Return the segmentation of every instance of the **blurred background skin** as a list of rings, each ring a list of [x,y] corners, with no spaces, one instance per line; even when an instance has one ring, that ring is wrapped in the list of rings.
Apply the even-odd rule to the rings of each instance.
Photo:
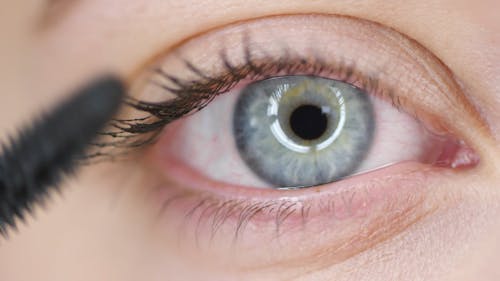
[[[3,139],[36,113],[60,100],[66,92],[94,74],[106,71],[114,71],[126,76],[138,68],[153,54],[175,43],[178,38],[196,34],[210,26],[216,26],[242,19],[274,14],[286,14],[316,12],[345,14],[382,22],[416,39],[445,61],[453,71],[465,81],[476,81],[467,86],[480,102],[482,112],[488,121],[495,126],[492,131],[500,137],[500,22],[498,1],[441,0],[423,1],[247,1],[132,1],[104,1],[78,0],[74,7],[64,7],[74,1],[63,0],[57,11],[50,9],[49,1],[32,0],[28,1],[2,1],[0,8],[0,115],[0,135]],[[109,211],[109,202],[115,202],[116,188],[109,188],[115,182],[105,179],[91,167],[67,184],[65,196],[54,196],[45,209],[37,209],[34,216],[6,241],[0,241],[0,280],[181,280],[194,277],[184,272],[193,271],[198,265],[185,264],[155,250],[154,244],[144,249],[140,242],[145,231],[128,226],[128,221],[151,216],[143,209],[144,203],[136,199],[134,191],[124,194],[113,210]],[[388,261],[386,267],[382,256],[379,265],[358,271],[356,280],[387,280],[388,276],[402,276],[399,280],[425,280],[420,276],[433,276],[434,280],[500,280],[500,195],[500,173],[493,172],[482,178],[483,195],[493,200],[483,207],[481,199],[477,199],[476,204],[454,215],[465,220],[456,220],[457,225],[466,221],[477,228],[471,231],[465,223],[452,230],[457,232],[457,237],[467,237],[454,250],[453,263],[439,257],[427,268],[404,268],[404,263]],[[326,269],[321,272],[301,276],[301,280],[349,280],[349,273]],[[422,250],[411,259],[431,259],[448,249],[426,246],[422,241]],[[213,273],[199,269],[201,280],[227,280],[221,273]],[[134,262],[138,255],[149,261],[148,266],[136,267]],[[85,12],[98,14],[96,21],[85,21]],[[280,280],[278,272],[273,278],[254,276],[253,280]],[[166,259],[172,266],[164,266],[165,260],[154,263],[156,259]],[[478,210],[474,215],[467,214],[470,208]],[[135,36],[139,33],[143,36],[138,44]],[[428,274],[410,274],[419,271],[432,272]],[[444,223],[441,232],[450,231]],[[387,275],[385,269],[399,274]],[[439,228],[435,240],[440,240]],[[499,149],[492,149],[500,157]],[[415,243],[420,243],[419,237],[415,237]],[[499,167],[498,163],[490,163],[494,167]]]

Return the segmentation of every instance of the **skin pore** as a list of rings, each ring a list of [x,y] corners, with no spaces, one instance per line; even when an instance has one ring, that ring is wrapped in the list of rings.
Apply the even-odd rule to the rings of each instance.
[[[1,11],[9,11],[1,23],[2,45],[2,93],[0,135],[5,136],[42,109],[50,106],[62,98],[61,94],[96,74],[112,71],[131,78],[159,54],[164,54],[191,38],[236,22],[271,16],[302,14],[336,14],[378,22],[416,40],[436,56],[454,73],[465,95],[484,119],[487,135],[479,134],[472,141],[473,146],[480,148],[481,165],[460,177],[449,177],[428,192],[425,202],[433,211],[405,225],[395,224],[381,231],[388,234],[343,258],[333,255],[321,254],[316,257],[321,266],[311,258],[295,260],[293,266],[272,265],[265,267],[252,268],[252,260],[266,260],[269,254],[267,245],[254,241],[252,256],[244,251],[221,251],[217,240],[211,248],[198,251],[195,246],[177,248],[175,231],[159,222],[157,210],[150,206],[156,180],[150,177],[151,164],[145,153],[132,155],[130,161],[107,163],[83,167],[76,178],[66,181],[62,194],[56,194],[47,200],[45,208],[36,208],[33,216],[6,240],[0,242],[0,280],[479,280],[497,280],[500,273],[493,262],[500,256],[500,246],[496,239],[500,230],[498,219],[500,212],[499,174],[500,100],[500,22],[490,17],[487,2],[462,0],[402,1],[391,0],[341,1],[306,1],[302,0],[272,1],[209,0],[201,1],[119,1],[79,0],[57,11],[47,12],[44,0],[23,4],[4,3]],[[296,250],[306,252],[311,248],[332,248],[327,242],[311,237]],[[230,262],[235,255],[248,262],[249,268]],[[286,250],[295,250],[293,245],[285,245]]]

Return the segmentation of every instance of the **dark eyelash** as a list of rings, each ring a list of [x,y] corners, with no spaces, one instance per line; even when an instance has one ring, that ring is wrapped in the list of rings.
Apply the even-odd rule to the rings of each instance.
[[[354,85],[373,94],[388,97],[398,109],[401,105],[401,101],[389,90],[381,86],[376,76],[372,77],[360,75],[353,65],[348,65],[341,62],[326,62],[318,56],[303,57],[291,54],[286,48],[279,58],[265,56],[259,59],[254,58],[253,54],[255,50],[250,49],[251,44],[245,43],[244,54],[245,63],[238,66],[232,64],[224,49],[219,55],[225,71],[221,74],[211,75],[198,68],[190,61],[183,60],[185,67],[197,77],[195,79],[185,80],[165,72],[160,68],[151,69],[153,73],[160,76],[162,81],[152,80],[148,81],[166,92],[174,95],[176,97],[165,102],[154,103],[138,100],[129,96],[125,102],[126,106],[147,115],[145,117],[133,119],[115,119],[110,124],[110,130],[102,133],[100,141],[93,144],[95,149],[88,154],[88,159],[95,159],[103,156],[114,157],[127,154],[127,148],[138,148],[154,142],[163,127],[176,120],[201,110],[206,106],[217,96],[227,92],[244,79],[251,81],[279,76],[292,75],[313,75],[340,80]]]

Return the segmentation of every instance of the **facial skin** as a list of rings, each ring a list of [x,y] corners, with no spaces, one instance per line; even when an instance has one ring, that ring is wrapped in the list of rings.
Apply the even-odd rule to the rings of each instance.
[[[151,202],[155,180],[150,177],[152,163],[147,150],[133,154],[130,160],[117,163],[106,163],[83,167],[75,178],[64,183],[62,195],[54,194],[47,202],[45,207],[36,208],[33,215],[5,240],[0,242],[0,280],[333,280],[499,280],[500,272],[496,263],[500,255],[500,224],[498,218],[500,214],[500,144],[500,22],[490,12],[496,4],[470,0],[395,1],[368,0],[364,1],[241,1],[155,1],[114,1],[80,0],[70,7],[46,14],[45,1],[31,1],[36,3],[3,3],[1,11],[10,11],[0,24],[2,38],[1,89],[2,93],[0,131],[4,137],[32,116],[60,100],[67,91],[99,73],[113,71],[125,77],[132,77],[160,53],[165,53],[190,38],[235,22],[277,15],[308,14],[316,13],[345,15],[377,22],[416,40],[442,61],[460,82],[464,94],[485,121],[485,133],[472,138],[472,145],[480,152],[481,164],[460,176],[445,178],[436,189],[428,192],[424,203],[439,210],[404,226],[388,224],[399,230],[383,229],[383,238],[344,258],[332,254],[318,255],[315,262],[311,257],[295,260],[293,266],[274,265],[249,269],[235,262],[265,260],[270,256],[269,247],[264,241],[255,241],[250,246],[254,251],[223,251],[217,241],[208,249],[196,249],[196,245],[177,247],[176,230],[165,226]],[[306,253],[311,248],[329,248],[331,241],[309,237],[300,247]],[[293,249],[293,245],[284,245],[286,250]]]

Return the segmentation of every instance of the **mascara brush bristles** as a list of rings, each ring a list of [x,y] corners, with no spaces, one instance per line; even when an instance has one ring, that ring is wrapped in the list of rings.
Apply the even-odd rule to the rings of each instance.
[[[50,192],[57,190],[59,184],[64,177],[72,174],[78,161],[83,156],[87,147],[97,134],[114,115],[122,102],[125,90],[122,84],[117,78],[107,77],[94,82],[78,92],[51,112],[43,115],[26,128],[21,130],[16,138],[12,138],[8,144],[3,146],[2,154],[0,158],[0,234],[6,236],[8,228],[15,229],[17,220],[24,221],[26,213],[30,213],[34,204],[42,204]]]

